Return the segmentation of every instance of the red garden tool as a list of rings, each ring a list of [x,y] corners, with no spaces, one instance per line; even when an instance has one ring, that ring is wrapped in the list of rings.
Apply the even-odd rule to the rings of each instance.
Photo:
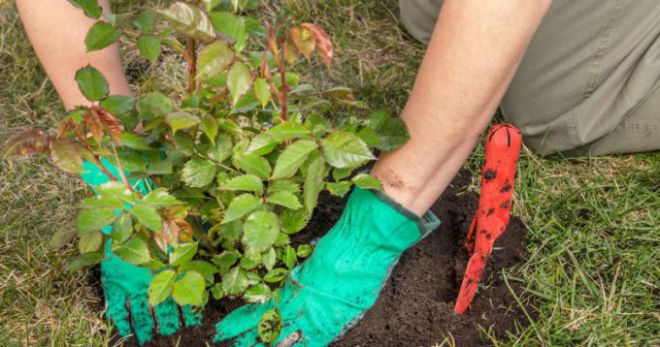
[[[465,245],[469,258],[466,269],[454,311],[460,314],[464,314],[470,306],[475,294],[482,274],[495,241],[506,229],[509,222],[515,176],[522,142],[522,136],[519,129],[509,124],[497,124],[492,127],[487,136],[485,146],[485,162],[482,172],[481,190],[478,209],[472,220]]]

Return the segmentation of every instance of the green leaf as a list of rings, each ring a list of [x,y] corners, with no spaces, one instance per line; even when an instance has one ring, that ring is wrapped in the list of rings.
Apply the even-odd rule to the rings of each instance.
[[[336,168],[332,170],[332,177],[337,181],[338,181],[347,177],[348,177],[352,174],[353,170],[354,169],[340,169]]]
[[[112,209],[84,209],[79,212],[76,223],[77,227],[79,233],[83,233],[96,230],[100,230],[106,226],[111,224],[118,215],[113,212]]]
[[[287,267],[287,268],[291,269],[295,266],[297,261],[297,257],[296,252],[294,248],[290,246],[286,246],[283,252],[282,256],[282,260]]]
[[[56,231],[51,237],[48,244],[50,248],[54,250],[58,250],[62,248],[71,242],[75,238],[77,234],[77,230],[71,225],[65,225]]]
[[[260,199],[253,195],[249,194],[243,194],[234,198],[231,202],[228,208],[225,213],[222,223],[223,224],[229,223],[242,217],[260,207],[262,203]]]
[[[268,134],[277,140],[282,141],[289,139],[299,138],[310,134],[310,130],[302,124],[294,122],[289,121],[280,124],[268,130]]]
[[[235,52],[229,47],[225,41],[217,41],[203,48],[199,55],[199,59],[198,63],[199,67],[197,77],[203,80],[206,80],[214,78],[226,72],[229,67],[235,59]]]
[[[136,17],[133,24],[135,25],[135,27],[143,33],[148,33],[154,30],[157,13],[150,9],[147,9],[140,12]]]
[[[264,281],[268,282],[269,283],[276,283],[281,281],[286,278],[289,272],[287,269],[281,268],[275,268],[268,272],[264,277]]]
[[[367,128],[363,128],[359,133],[360,137],[364,139],[369,146],[377,148],[384,151],[390,151],[399,147],[406,143],[409,138],[406,125],[400,117],[394,117],[387,111],[380,110],[371,113],[368,117],[368,121]]]
[[[323,182],[325,170],[325,164],[323,158],[319,157],[310,163],[306,172],[303,190],[303,197],[305,209],[309,214],[315,208],[318,200],[318,196],[323,187]]]
[[[288,146],[288,147],[281,153],[276,162],[271,179],[278,179],[287,178],[293,176],[306,159],[307,159],[311,152],[317,149],[317,145],[314,141],[308,140],[299,140]]]
[[[153,277],[149,285],[148,290],[148,301],[150,306],[155,306],[165,301],[172,293],[176,280],[176,273],[171,270],[166,270],[159,273]]]
[[[200,123],[200,119],[198,116],[185,112],[180,111],[168,114],[165,118],[166,123],[171,127],[173,133],[176,133],[178,130],[187,129]]]
[[[176,245],[169,255],[169,261],[170,265],[175,266],[179,266],[190,261],[194,256],[197,252],[198,248],[198,243],[185,243]]]
[[[271,97],[270,86],[266,80],[261,77],[255,79],[253,87],[254,89],[254,93],[256,98],[259,102],[263,109],[266,107],[270,101]]]
[[[121,136],[122,145],[129,148],[139,150],[152,150],[152,148],[146,143],[145,139],[135,134],[131,133],[122,133]]]
[[[205,294],[205,278],[200,274],[193,271],[185,272],[185,275],[174,284],[172,295],[173,298],[176,303],[182,306],[186,305],[201,306],[204,304]]]
[[[85,267],[98,264],[104,260],[104,256],[100,253],[84,253],[79,255],[70,262],[64,267],[67,272],[73,272]]]
[[[134,232],[132,216],[129,214],[123,214],[118,218],[117,218],[113,224],[112,229],[110,236],[115,242],[122,243],[129,239]]]
[[[101,247],[103,243],[103,234],[98,230],[94,230],[88,231],[78,233],[78,244],[80,253],[87,253],[94,252],[98,251]]]
[[[256,211],[247,218],[244,224],[244,232],[242,242],[249,250],[256,252],[263,252],[269,249],[274,244],[279,232],[279,224],[277,216],[273,212],[261,211]]]
[[[322,142],[323,153],[328,163],[332,166],[338,168],[355,168],[360,166],[369,160],[375,159],[368,147],[360,138],[353,134],[348,132],[338,131],[327,136]]]
[[[158,92],[153,92],[147,94],[140,99],[138,105],[139,112],[140,116],[148,120],[156,117],[165,115],[171,113],[174,109],[174,105],[172,100],[164,95]]]
[[[240,266],[245,269],[248,270],[252,270],[256,268],[258,266],[262,264],[262,257],[260,253],[251,250],[247,250],[243,255],[240,261]]]
[[[275,249],[271,247],[268,251],[264,253],[262,260],[263,264],[267,271],[271,271],[275,265],[277,260],[276,253]]]
[[[271,290],[265,283],[260,283],[250,288],[244,293],[243,297],[248,303],[255,304],[259,304],[263,303],[267,301],[271,298]]]
[[[128,263],[136,265],[140,265],[148,262],[153,259],[150,253],[149,248],[145,240],[138,238],[134,238],[129,241],[121,247],[115,251],[115,254]]]
[[[175,29],[190,37],[207,42],[213,41],[216,37],[214,29],[207,15],[200,9],[194,6],[181,2],[176,2],[167,9],[159,12],[171,25]]]
[[[247,174],[247,175],[238,176],[231,179],[226,182],[220,186],[220,190],[238,191],[236,190],[251,191],[260,194],[263,192],[263,184],[262,180],[258,177],[254,175]]]
[[[229,12],[211,12],[209,16],[213,25],[217,31],[223,34],[234,41],[234,46],[237,51],[241,51],[245,46],[247,38],[245,24],[242,18]]]
[[[50,157],[56,167],[65,172],[73,174],[79,174],[84,172],[83,167],[82,158],[77,144],[71,140],[65,139],[51,140],[51,146]]]
[[[275,343],[279,337],[282,330],[284,326],[283,323],[282,318],[277,308],[273,308],[263,314],[257,327],[257,331],[262,342],[266,345],[270,345]]]
[[[350,190],[351,188],[351,182],[347,181],[341,181],[339,182],[327,182],[326,185],[326,189],[333,195],[341,197],[345,196]]]
[[[271,193],[282,191],[287,191],[295,194],[300,192],[300,185],[294,182],[285,180],[277,180],[279,181],[271,182],[267,190]]]
[[[202,0],[203,5],[204,4],[207,11],[210,12],[221,3],[222,3],[222,0]]]
[[[98,4],[98,0],[70,0],[68,1],[78,8],[82,9],[85,15],[90,18],[96,19],[101,16],[103,11],[102,7]]]
[[[164,160],[160,160],[152,162],[149,163],[149,167],[147,168],[146,173],[152,175],[167,175],[172,173],[173,172],[172,161],[166,159]]]
[[[216,283],[212,286],[211,291],[212,295],[215,300],[221,300],[225,295],[224,291],[222,287],[221,283]]]
[[[285,207],[294,210],[296,210],[302,207],[302,205],[298,199],[295,194],[287,191],[279,191],[281,192],[276,192],[268,195],[267,202]]]
[[[132,207],[129,211],[132,215],[136,217],[141,224],[152,231],[159,232],[162,230],[162,218],[154,207],[145,204],[139,203]]]
[[[228,268],[235,264],[241,255],[234,251],[223,251],[221,254],[217,255],[212,258],[213,263],[221,267]]]
[[[310,245],[306,244],[303,244],[299,245],[296,252],[298,257],[305,258],[309,256],[312,253],[313,249]]]
[[[121,36],[122,30],[111,24],[103,21],[98,21],[91,27],[86,36],[85,41],[86,47],[88,52],[99,50],[109,46],[117,41]]]
[[[151,36],[140,36],[137,41],[137,46],[141,54],[148,60],[152,62],[156,62],[161,53],[162,48],[161,42],[158,38]]]
[[[243,269],[242,270],[238,265],[229,271],[222,279],[222,286],[225,294],[232,296],[237,296],[243,293],[247,289],[248,285],[248,279]]]
[[[232,104],[235,105],[241,96],[245,94],[250,88],[251,80],[251,74],[249,66],[245,64],[241,63],[235,63],[228,72],[227,85],[232,96]]]
[[[232,141],[230,136],[222,132],[216,139],[214,145],[207,152],[208,157],[213,160],[217,162],[221,162],[228,158],[232,153],[233,146]]]
[[[106,80],[102,74],[95,68],[88,64],[87,66],[78,70],[75,76],[78,86],[80,90],[87,100],[92,101],[97,101],[105,97],[109,94],[109,88]]]
[[[359,187],[364,189],[383,190],[382,184],[378,178],[371,176],[367,174],[359,174],[352,178],[352,182],[354,183]]]
[[[169,206],[180,205],[184,203],[177,199],[168,192],[166,188],[159,188],[152,191],[142,198],[141,203],[148,205],[157,206]]]
[[[199,260],[194,260],[185,263],[178,267],[178,272],[182,273],[190,271],[194,271],[199,273],[203,275],[208,284],[214,283],[214,274],[218,273],[219,269],[215,266],[208,262]]]
[[[134,109],[135,101],[133,97],[120,95],[110,95],[100,101],[100,107],[106,110],[113,115],[118,117],[122,117],[129,116]]]
[[[282,212],[280,216],[281,222],[281,226],[283,231],[288,234],[294,234],[302,230],[307,224],[312,214],[305,209],[291,210],[287,209]]]
[[[216,168],[212,161],[195,158],[186,163],[182,171],[182,179],[188,186],[201,188],[211,183],[215,177],[216,172]]]
[[[269,153],[274,149],[278,142],[271,135],[267,133],[260,133],[253,138],[246,152],[248,154],[265,155]]]
[[[270,176],[272,170],[268,160],[258,155],[254,154],[249,154],[244,156],[240,160],[240,168],[247,173],[255,175],[265,180]]]
[[[214,116],[206,115],[202,117],[199,129],[205,134],[212,144],[215,144],[217,133],[218,135],[218,124]]]

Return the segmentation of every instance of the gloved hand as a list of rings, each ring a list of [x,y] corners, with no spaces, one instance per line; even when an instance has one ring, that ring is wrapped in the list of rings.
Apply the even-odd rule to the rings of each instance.
[[[234,311],[216,326],[215,342],[232,341],[236,347],[264,346],[259,340],[257,327],[263,314],[274,307],[281,313],[284,327],[276,343],[286,339],[297,338],[298,343],[293,345],[311,347],[326,346],[355,324],[375,302],[382,288],[402,253],[437,227],[440,223],[436,216],[429,212],[421,219],[380,192],[355,188],[338,223],[319,242],[311,257],[301,265],[293,269],[282,290],[278,301],[272,300],[260,305],[246,305]]]
[[[134,333],[140,345],[153,339],[154,326],[158,326],[158,333],[165,336],[173,334],[181,327],[179,309],[174,301],[170,298],[161,304],[155,307],[153,317],[148,306],[147,289],[153,275],[150,270],[133,265],[122,260],[117,256],[112,254],[109,239],[106,248],[106,260],[101,263],[101,279],[107,307],[106,313],[108,318],[116,328],[120,336],[125,337]],[[93,188],[110,180],[96,165],[85,162],[84,167],[85,173],[81,175],[84,181]],[[189,326],[201,324],[201,314],[193,311],[190,307],[182,307],[184,325]],[[132,182],[141,193],[149,193],[145,181]],[[115,177],[119,177],[117,169],[107,161],[101,161],[104,165]],[[108,235],[112,227],[108,226],[102,231]]]

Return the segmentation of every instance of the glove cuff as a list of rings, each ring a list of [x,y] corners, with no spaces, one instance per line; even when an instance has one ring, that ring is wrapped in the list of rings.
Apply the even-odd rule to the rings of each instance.
[[[430,210],[420,217],[387,195],[381,190],[367,190],[375,195],[378,199],[397,211],[404,216],[417,224],[420,232],[420,240],[427,236],[431,232],[437,228],[441,223],[438,217]],[[355,189],[361,189],[360,187]]]

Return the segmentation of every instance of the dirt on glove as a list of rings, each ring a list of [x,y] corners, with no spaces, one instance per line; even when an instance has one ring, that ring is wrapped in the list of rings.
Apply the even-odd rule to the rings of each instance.
[[[452,311],[468,259],[463,246],[471,218],[478,205],[478,194],[471,192],[464,192],[464,187],[470,183],[470,174],[461,171],[445,192],[432,208],[442,222],[440,227],[423,240],[404,253],[374,306],[358,324],[331,346],[338,347],[368,347],[433,346],[448,341],[453,342],[449,346],[471,347],[492,346],[483,331],[488,331],[497,338],[503,338],[510,332],[527,327],[530,323],[525,311],[535,320],[535,312],[519,285],[510,281],[507,287],[501,272],[523,262],[526,256],[526,227],[518,218],[512,217],[508,229],[496,242],[479,290],[471,307],[466,315],[457,315]],[[239,300],[224,299],[220,301],[212,301],[206,306],[203,326],[183,329],[171,337],[158,336],[145,346],[184,346],[189,347],[206,346],[212,339],[215,332],[215,324],[234,309],[244,304]],[[341,215],[345,200],[322,194],[317,210],[308,227],[292,239],[293,243],[308,243],[323,236],[335,223]],[[136,340],[130,337],[122,346],[138,346]],[[515,298],[519,298],[525,312]]]

